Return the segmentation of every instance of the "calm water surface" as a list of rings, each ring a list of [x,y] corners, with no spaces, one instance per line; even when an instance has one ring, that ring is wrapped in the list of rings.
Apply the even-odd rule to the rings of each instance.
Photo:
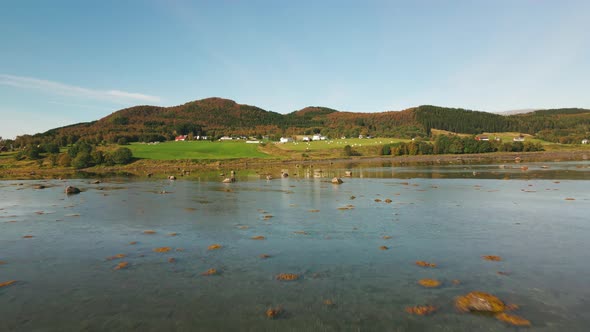
[[[13,285],[0,288],[0,331],[278,331],[518,331],[488,316],[457,313],[453,305],[454,297],[476,290],[493,293],[506,302],[521,306],[515,313],[530,320],[534,331],[588,331],[590,327],[590,240],[590,162],[530,164],[528,171],[494,165],[407,167],[368,167],[353,170],[353,177],[340,186],[328,183],[332,175],[344,174],[344,169],[325,169],[322,179],[311,176],[316,170],[291,169],[292,177],[267,181],[249,175],[230,185],[194,178],[175,181],[161,180],[105,179],[101,184],[90,184],[88,180],[46,181],[0,181],[0,262],[0,281],[17,280]],[[436,314],[426,317],[408,315],[404,307],[431,303],[441,308]],[[286,312],[280,319],[270,320],[265,317],[266,308],[281,306]],[[442,281],[440,288],[426,289],[416,283],[425,277]],[[275,279],[278,273],[297,273],[301,279],[286,283]],[[84,191],[78,195],[64,196],[64,185],[76,185]],[[414,265],[418,259],[438,264],[433,270]],[[490,262],[482,260],[481,255],[501,255],[503,262]],[[221,273],[212,277],[200,275],[212,267]],[[156,253],[153,248],[171,246],[171,252]],[[206,247],[217,242],[223,248],[209,252]],[[127,269],[113,270],[123,260],[130,264]],[[123,253],[127,257],[111,261],[106,258]],[[49,188],[39,190],[32,187],[41,182]],[[261,234],[266,240],[250,239]],[[335,305],[324,305],[324,300],[331,300]]]

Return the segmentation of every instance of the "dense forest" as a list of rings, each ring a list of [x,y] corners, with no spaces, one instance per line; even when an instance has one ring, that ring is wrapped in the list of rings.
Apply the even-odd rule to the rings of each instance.
[[[505,116],[491,113],[426,105],[401,111],[366,113],[341,112],[330,108],[314,106],[283,115],[253,106],[239,104],[231,100],[219,98],[209,98],[171,107],[137,106],[120,110],[96,121],[71,125],[50,130],[40,134],[19,136],[11,145],[15,148],[52,143],[60,147],[72,145],[82,140],[91,144],[164,141],[173,139],[178,135],[188,135],[191,139],[204,136],[212,140],[224,136],[269,137],[277,140],[282,136],[321,134],[333,138],[366,135],[385,137],[414,138],[432,138],[432,129],[440,129],[458,133],[477,134],[484,132],[517,132],[529,134],[548,141],[562,143],[577,143],[590,136],[590,110],[577,108],[544,110],[523,114]]]

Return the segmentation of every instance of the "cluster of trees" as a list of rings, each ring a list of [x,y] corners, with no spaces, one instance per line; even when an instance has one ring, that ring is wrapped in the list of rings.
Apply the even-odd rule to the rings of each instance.
[[[98,150],[96,146],[84,141],[80,141],[71,146],[66,152],[60,154],[60,148],[54,143],[47,143],[39,145],[30,144],[20,150],[15,156],[15,160],[39,160],[41,165],[43,159],[49,159],[51,166],[73,167],[77,169],[85,168],[97,165],[104,165],[108,166],[128,164],[133,161],[132,150],[121,146],[113,151],[106,151]]]
[[[107,152],[96,149],[96,147],[83,141],[80,141],[69,148],[68,151],[60,156],[58,162],[60,166],[68,167],[69,166],[79,169],[99,165],[113,166],[114,165],[122,165],[127,164],[133,161],[132,151],[129,149],[124,147],[120,147],[112,151]]]
[[[477,134],[485,132],[518,132],[530,134],[551,142],[568,144],[575,143],[579,144],[581,140],[590,136],[590,110],[584,109],[562,109],[542,110],[529,113],[506,116],[496,114],[459,109],[446,108],[426,105],[418,107],[416,111],[416,119],[424,128],[427,133],[431,136],[431,129],[437,129],[460,133]]]
[[[541,144],[528,141],[524,142],[509,142],[503,143],[499,141],[485,141],[477,140],[473,137],[461,137],[457,136],[437,135],[434,143],[418,140],[406,143],[404,142],[384,145],[381,149],[381,155],[416,155],[439,154],[462,154],[485,153],[501,151],[502,152],[523,152],[542,151],[544,150]]]

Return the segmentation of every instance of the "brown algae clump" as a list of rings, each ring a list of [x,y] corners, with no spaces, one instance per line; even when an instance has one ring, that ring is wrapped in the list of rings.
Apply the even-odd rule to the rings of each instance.
[[[265,240],[265,237],[260,235],[258,236],[251,237],[252,240]]]
[[[218,275],[219,273],[216,269],[212,268],[209,269],[200,275],[207,276]]]
[[[299,275],[291,273],[281,273],[276,276],[277,281],[278,280],[285,281],[292,281],[297,280],[299,279]]]
[[[499,256],[495,255],[485,255],[481,257],[485,260],[492,261],[500,261],[503,259]]]
[[[505,311],[512,311],[520,309],[518,308],[520,307],[516,304],[506,304]]]
[[[441,284],[441,282],[437,280],[431,279],[422,279],[418,281],[418,285],[419,284],[424,287],[429,288],[435,288],[440,286]]]
[[[506,308],[505,304],[497,297],[493,295],[483,292],[477,291],[472,292],[464,296],[460,296],[455,299],[455,305],[458,310],[464,312],[469,312],[473,311],[478,312],[485,312],[498,313],[503,312]]]
[[[173,248],[169,247],[160,247],[158,248],[154,248],[153,250],[154,252],[163,253],[168,252]]]
[[[118,264],[114,269],[115,270],[126,269],[129,265],[129,263],[127,262],[122,262]]]
[[[406,306],[405,311],[410,314],[418,315],[423,316],[429,315],[437,311],[439,309],[435,306],[431,305],[417,305],[419,306],[407,307]]]
[[[415,264],[422,267],[429,267],[433,268],[437,266],[435,263],[432,263],[424,261],[416,261]]]
[[[4,282],[0,283],[0,288],[3,287],[5,287],[13,284],[16,283],[16,280],[11,280]]]
[[[155,234],[156,234],[156,231],[152,230],[146,230],[142,232],[145,234],[150,234],[148,235]]]
[[[124,254],[116,254],[116,255],[106,258],[106,260],[111,260],[120,259],[126,257],[126,255]]]
[[[514,326],[520,326],[525,327],[531,326],[531,322],[530,321],[518,316],[504,313],[499,314],[494,317],[499,320]]]
[[[271,308],[267,309],[265,313],[267,318],[271,319],[275,319],[280,317],[284,312],[284,311],[282,308],[278,307],[274,308]]]
[[[390,248],[386,246],[380,246],[379,249],[382,250],[387,250]]]
[[[260,257],[259,258],[263,259],[267,259],[273,256],[269,255],[270,254],[262,254],[258,256]]]
[[[336,305],[334,301],[330,299],[325,299],[323,302],[324,305],[329,306],[334,306]]]
[[[213,244],[207,247],[209,248],[206,249],[211,250],[216,250],[222,248],[222,245],[218,244]]]

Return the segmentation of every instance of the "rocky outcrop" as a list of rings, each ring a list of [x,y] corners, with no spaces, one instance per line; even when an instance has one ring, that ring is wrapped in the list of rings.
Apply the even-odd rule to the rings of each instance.
[[[331,183],[334,184],[341,184],[343,183],[342,179],[338,178],[339,177],[334,177],[333,179],[332,177]]]
[[[505,310],[505,305],[498,297],[484,292],[474,291],[469,293],[464,296],[457,297],[455,301],[456,308],[461,311],[466,312],[474,311],[479,312],[499,313]]]
[[[67,186],[65,189],[65,193],[68,194],[77,194],[81,192],[80,189],[77,188],[73,186]]]

